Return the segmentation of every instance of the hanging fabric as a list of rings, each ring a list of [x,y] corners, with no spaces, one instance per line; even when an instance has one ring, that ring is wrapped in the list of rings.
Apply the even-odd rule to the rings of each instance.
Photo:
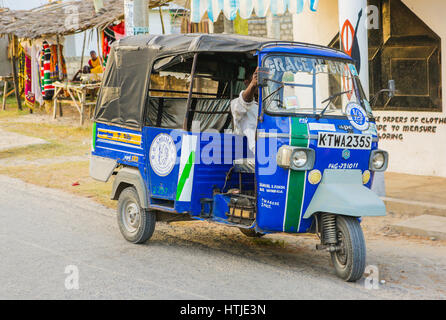
[[[60,55],[62,61],[61,62],[57,61],[59,60],[58,47],[57,45],[51,45],[50,48],[51,55],[50,62],[50,79],[54,82],[59,80],[63,80],[67,78],[67,72],[65,60],[61,52]],[[62,71],[62,79],[59,79],[60,73],[60,68]],[[61,51],[63,50],[63,46],[61,44]]]
[[[58,79],[59,71],[57,60],[57,46],[53,45],[50,45],[50,78],[52,82],[59,80]]]
[[[41,91],[43,96],[45,95],[44,82],[44,52],[43,48],[40,52],[40,79]]]
[[[234,31],[236,34],[247,35],[248,35],[248,21],[247,19],[243,19],[239,13],[237,13],[237,17],[234,20]]]
[[[40,65],[39,61],[40,57],[40,47],[34,44],[31,48],[30,52],[31,60],[31,91],[34,95],[35,99],[39,104],[43,103],[40,74]]]
[[[104,68],[106,65],[108,56],[110,52],[111,45],[113,42],[122,38],[125,36],[125,24],[122,20],[119,24],[115,25],[110,25],[105,28],[102,33],[102,46],[103,64]]]
[[[46,100],[52,100],[54,93],[54,87],[52,84],[51,75],[50,77],[51,71],[51,50],[49,45],[47,41],[44,41],[43,44],[43,65],[44,69],[43,71],[44,75],[43,80],[44,94],[43,99]]]
[[[24,74],[25,76],[24,80],[25,84],[24,85],[25,105],[32,109],[34,108],[35,100],[34,94],[32,92],[32,67],[31,52],[28,47],[28,50],[25,50],[25,70]]]
[[[269,9],[273,15],[279,15],[284,14],[287,10],[291,13],[302,13],[305,1],[308,5],[309,10],[316,11],[318,6],[319,0],[191,0],[191,22],[195,23],[199,23],[207,11],[207,13],[210,21],[214,22],[217,20],[220,13],[222,11],[227,19],[234,20],[239,12],[241,18],[248,19],[254,12],[257,17],[265,17]]]
[[[25,55],[24,48],[19,43],[18,46],[17,61],[18,69],[18,81],[19,93],[23,95],[24,90],[25,80]]]

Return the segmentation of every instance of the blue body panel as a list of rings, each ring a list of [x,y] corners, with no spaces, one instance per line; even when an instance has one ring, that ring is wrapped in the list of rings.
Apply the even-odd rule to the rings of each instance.
[[[175,213],[187,213],[197,219],[201,219],[200,215],[202,210],[201,199],[208,198],[214,200],[212,207],[213,215],[210,219],[216,222],[229,224],[226,215],[230,196],[219,194],[214,195],[214,190],[221,191],[225,183],[226,175],[233,165],[233,159],[247,157],[247,148],[246,137],[242,142],[232,134],[216,134],[209,135],[205,133],[193,133],[184,131],[151,127],[145,127],[140,131],[104,124],[96,123],[94,155],[116,159],[120,164],[138,168],[146,185],[151,207]],[[276,156],[278,150],[282,145],[291,145],[291,124],[293,118],[289,116],[276,116],[264,114],[263,119],[258,125],[258,132],[273,133],[277,136],[258,137],[256,150],[268,150],[266,155],[256,155],[256,164],[255,175],[244,177],[242,189],[255,189],[257,198],[256,227],[258,231],[271,232],[308,232],[313,222],[313,217],[304,219],[303,215],[317,190],[318,184],[311,184],[305,175],[301,208],[293,208],[300,212],[300,218],[289,230],[285,230],[286,209],[288,198],[290,170],[278,167]],[[365,132],[375,137],[371,150],[360,150],[350,149],[350,158],[346,159],[342,155],[343,149],[318,148],[317,141],[318,129],[311,129],[311,123],[332,124],[335,129],[329,132],[348,132],[358,134],[365,133],[354,128],[346,117],[327,117],[317,120],[313,117],[299,116],[293,119],[308,126],[308,131],[305,136],[308,141],[307,147],[315,150],[315,168],[323,174],[325,169],[358,169],[362,171],[369,169],[369,159],[371,151],[377,148],[377,135],[374,129]],[[152,168],[149,157],[149,151],[154,140],[162,133],[172,137],[176,146],[176,162],[167,174],[161,176]],[[196,158],[193,165],[192,183],[190,201],[180,201],[178,187],[182,174],[180,161],[184,136],[196,136],[196,154],[203,155]],[[277,47],[266,46],[258,55],[259,64],[268,53],[289,53],[352,60],[349,56],[338,51],[309,46],[281,45]],[[237,188],[239,182],[237,174],[233,174],[225,189]],[[365,186],[370,189],[373,178],[373,172],[371,179]],[[206,207],[203,213],[208,214],[212,208]],[[260,91],[259,102],[263,98]],[[260,102],[259,115],[262,106]],[[232,150],[229,153],[222,150]]]
[[[269,165],[276,165],[277,169],[273,176],[263,175],[261,170],[268,167],[257,162],[256,167],[257,195],[257,211],[256,215],[257,227],[260,231],[268,231],[273,232],[290,231],[284,229],[286,211],[287,195],[289,187],[287,183],[291,171],[278,167],[275,157],[271,157]],[[359,169],[363,171],[369,169],[369,161],[371,150],[377,149],[377,142],[373,142],[370,150],[350,150],[350,156],[347,160],[342,157],[342,149],[317,148],[317,138],[319,130],[311,130],[309,125],[307,133],[309,140],[307,147],[315,150],[316,154],[314,168],[323,173],[325,169]],[[278,149],[283,145],[290,145],[291,125],[292,117],[263,114],[263,120],[258,124],[258,130],[266,132],[273,130],[282,137],[272,138],[264,138],[266,146],[274,145]],[[302,55],[308,55],[342,59],[352,61],[351,57],[341,52],[312,47],[287,46],[267,47],[258,54],[258,63],[261,67],[264,58],[270,53],[286,53]],[[307,219],[301,218],[308,207],[319,184],[310,184],[305,174],[305,183],[301,208],[294,208],[300,211],[300,219],[291,230],[298,233],[308,232],[313,222],[313,216]],[[301,122],[308,124],[312,123],[331,124],[335,126],[335,132],[346,133],[345,127],[349,127],[349,133],[361,134],[365,133],[353,127],[347,117],[323,118],[317,120],[313,115],[295,117]],[[377,140],[377,131],[371,131],[366,133],[371,135]],[[373,172],[370,180],[365,186],[370,189],[373,179]],[[259,90],[259,101],[262,101],[262,90]],[[260,102],[259,107],[259,114],[261,114],[262,106]],[[274,181],[272,185],[267,182]]]
[[[148,176],[147,179],[149,188],[149,192],[152,203],[156,204],[157,203],[156,199],[174,201],[176,193],[178,177],[179,167],[178,160],[175,164],[173,168],[167,176],[160,176],[155,173],[151,165],[149,159],[146,162]],[[146,146],[145,152],[148,157],[151,144],[155,137],[160,134],[167,134],[173,137],[174,143],[181,146],[181,136],[182,130],[175,130],[175,134],[172,134],[173,129],[168,129],[149,127],[144,127],[143,130]],[[177,149],[177,157],[179,157],[181,149]]]
[[[271,157],[268,165],[263,165],[258,162],[256,169],[256,175],[258,191],[258,199],[257,224],[260,230],[269,231],[283,231],[285,213],[288,188],[287,185],[289,170],[278,167],[276,161],[276,157]],[[344,159],[342,155],[343,149],[339,149],[317,148],[317,140],[318,130],[309,130],[309,148],[314,149],[316,154],[314,168],[318,170],[323,174],[325,169],[359,169],[362,171],[369,169],[369,160],[371,151],[377,148],[377,142],[372,142],[371,150],[360,150],[350,149],[350,158]],[[277,135],[281,134],[290,135],[290,125],[291,117],[282,117],[265,115],[264,120],[259,126],[259,130],[263,130],[267,132],[272,129],[277,131]],[[353,128],[347,118],[343,119],[329,119],[323,118],[318,121],[314,118],[300,118],[300,121],[307,123],[320,123],[333,124],[337,130],[329,132],[334,132],[347,133],[341,128],[350,127],[354,130],[352,133],[361,134],[359,130]],[[310,184],[306,178],[303,203],[301,211],[305,212],[319,184]],[[268,151],[270,145],[277,146],[277,150],[283,145],[290,145],[290,137],[279,137],[277,138],[263,138],[263,142],[258,141],[258,143],[265,143]],[[307,232],[312,223],[312,217],[308,219],[301,219],[298,232]],[[263,174],[261,170],[267,170],[268,166],[273,166],[277,166],[275,173],[273,175]],[[371,188],[373,177],[373,171],[372,176],[369,182],[364,186]],[[264,188],[264,184],[270,184],[269,188]],[[377,137],[376,133],[372,135],[375,141]],[[269,181],[273,181],[273,186]],[[271,190],[277,190],[273,193]]]
[[[222,134],[194,133],[178,130],[149,127],[145,127],[140,131],[105,124],[97,123],[94,135],[95,145],[92,155],[116,159],[119,164],[138,168],[145,182],[150,201],[151,207],[175,213],[188,213],[194,216],[200,215],[201,209],[200,199],[205,198],[212,198],[214,190],[221,190],[225,184],[226,174],[233,165],[234,159],[247,157],[247,142],[245,137],[229,134]],[[180,201],[176,200],[182,141],[183,135],[194,135],[198,137],[197,153],[204,156],[195,158],[191,201]],[[177,160],[171,171],[167,175],[159,176],[153,169],[150,163],[149,156],[150,147],[155,137],[161,134],[166,134],[172,137],[177,148]],[[127,134],[131,134],[133,138],[140,137],[140,144],[118,141]],[[226,190],[238,187],[238,176],[234,174],[226,185]],[[244,180],[242,187],[246,190],[252,189],[254,182],[253,177]],[[100,138],[100,135],[108,134],[107,138]],[[226,148],[230,152],[223,152]],[[130,136],[127,140],[131,141]]]
[[[134,130],[101,123],[96,123],[95,130],[97,131],[93,134],[95,141],[94,140],[95,148],[92,152],[92,155],[116,159],[119,164],[136,167],[139,169],[144,178],[145,154],[145,146],[141,131]],[[137,137],[139,137],[139,144]]]

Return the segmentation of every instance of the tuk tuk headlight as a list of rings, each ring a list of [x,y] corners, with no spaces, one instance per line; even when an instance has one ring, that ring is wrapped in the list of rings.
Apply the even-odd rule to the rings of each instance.
[[[277,164],[281,167],[286,169],[290,169],[300,171],[310,170],[313,168],[315,159],[315,153],[313,149],[307,148],[294,147],[286,145],[279,147],[277,155]]]
[[[377,169],[381,169],[383,166],[385,161],[385,157],[384,157],[383,153],[375,153],[372,159],[372,163],[374,168]]]
[[[369,164],[369,169],[373,171],[377,171],[379,172],[384,171],[387,169],[388,161],[388,154],[386,151],[380,150],[374,150],[371,152]]]
[[[306,152],[302,150],[298,150],[292,154],[292,165],[297,168],[301,168],[302,167],[307,163],[308,159],[307,154]]]

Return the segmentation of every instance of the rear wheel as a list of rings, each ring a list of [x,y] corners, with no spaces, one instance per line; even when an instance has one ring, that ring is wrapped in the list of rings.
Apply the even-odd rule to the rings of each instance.
[[[341,278],[347,281],[352,282],[359,280],[362,276],[365,270],[366,254],[366,248],[363,233],[359,221],[355,217],[338,216],[336,220],[336,232],[338,241],[337,246],[341,248],[337,251],[331,252],[331,256],[337,275]]]
[[[255,229],[253,229],[239,228],[239,229],[245,236],[253,238],[259,238],[264,236],[265,235],[264,233],[256,232]]]
[[[132,243],[138,244],[146,242],[152,235],[155,229],[156,217],[155,213],[147,210],[141,207],[139,198],[136,189],[133,187],[128,187],[121,192],[118,202],[118,212],[117,217],[119,228],[124,238],[128,241]]]

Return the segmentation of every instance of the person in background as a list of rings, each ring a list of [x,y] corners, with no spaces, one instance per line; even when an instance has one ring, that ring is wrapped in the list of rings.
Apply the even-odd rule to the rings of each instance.
[[[85,65],[82,70],[78,70],[77,72],[72,79],[73,82],[81,81],[81,74],[89,74],[90,72],[90,67],[86,65]]]
[[[101,60],[97,55],[95,51],[93,49],[90,53],[90,55],[91,59],[88,62],[90,69],[90,73],[103,73],[102,61]]]
[[[239,97],[231,101],[231,111],[234,123],[234,133],[237,134],[246,136],[248,141],[248,147],[254,155],[255,153],[255,136],[257,124],[259,103],[257,102],[258,96],[258,79],[257,81],[258,68],[253,72],[245,71],[245,78],[244,82],[247,89],[241,91]]]

